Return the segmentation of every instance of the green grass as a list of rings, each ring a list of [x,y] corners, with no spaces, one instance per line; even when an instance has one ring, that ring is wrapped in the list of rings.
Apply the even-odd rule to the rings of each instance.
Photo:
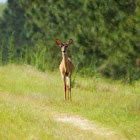
[[[75,114],[79,114],[88,119],[92,121],[100,124],[105,127],[110,127],[113,131],[117,133],[118,137],[123,136],[129,139],[135,138],[139,140],[140,136],[140,81],[138,81],[132,85],[124,85],[119,81],[113,81],[102,78],[98,75],[92,78],[82,78],[77,76],[76,80],[76,84],[72,90],[72,101],[64,101],[64,95],[63,84],[59,72],[40,72],[36,69],[32,67],[28,66],[21,66],[9,65],[0,67],[0,94],[1,92],[0,101],[0,138],[7,139],[11,138],[12,139],[31,139],[37,138],[38,139],[80,139],[81,137],[86,139],[98,137],[98,140],[102,138],[89,133],[85,132],[79,130],[69,125],[58,123],[52,119],[52,112],[56,111],[62,113]]]
[[[80,130],[71,126],[65,124],[61,124],[57,122],[52,119],[52,112],[45,106],[44,105],[29,98],[15,96],[11,96],[8,94],[2,94],[1,92],[0,99],[0,131],[0,139],[3,140],[7,139],[14,140],[22,140],[42,139],[46,140],[46,139],[50,140],[57,139],[65,139],[63,140],[72,139],[76,139],[80,140],[82,136],[85,140],[88,136],[89,138],[90,139],[97,138],[98,140],[98,136],[95,136],[89,132],[87,133]]]

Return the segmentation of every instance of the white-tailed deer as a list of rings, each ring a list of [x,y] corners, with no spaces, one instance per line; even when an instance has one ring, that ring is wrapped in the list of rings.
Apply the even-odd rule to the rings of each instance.
[[[64,84],[65,95],[64,98],[66,101],[67,97],[66,92],[68,87],[68,100],[70,99],[71,101],[71,77],[74,71],[74,65],[73,65],[71,60],[67,55],[66,50],[67,52],[67,47],[72,43],[72,39],[71,39],[66,43],[61,43],[59,39],[56,39],[56,43],[61,47],[62,56],[62,60],[59,67],[60,71]],[[66,82],[66,78],[68,78],[67,85]]]

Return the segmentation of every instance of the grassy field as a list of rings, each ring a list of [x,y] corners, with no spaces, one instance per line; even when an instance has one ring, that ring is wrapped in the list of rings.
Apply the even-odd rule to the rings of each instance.
[[[113,81],[102,78],[98,75],[92,78],[84,78],[77,76],[76,79],[74,88],[72,88],[72,101],[64,101],[64,95],[63,84],[59,72],[47,72],[43,73],[32,67],[25,65],[23,66],[9,65],[6,66],[0,67],[0,134],[0,138],[4,140],[7,139],[48,139],[105,139],[101,136],[95,135],[89,131],[83,131],[71,125],[57,122],[53,119],[53,112],[55,112],[75,115],[76,114],[80,115],[88,119],[94,123],[96,122],[104,127],[109,128],[118,135],[111,139],[115,139],[117,136],[119,140],[120,139],[140,139],[140,81],[138,81],[132,85],[124,85],[119,81]]]

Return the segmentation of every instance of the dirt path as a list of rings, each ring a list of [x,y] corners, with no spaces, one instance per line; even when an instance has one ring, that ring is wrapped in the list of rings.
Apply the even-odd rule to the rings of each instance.
[[[3,94],[1,92],[0,96],[2,99],[7,101],[10,100],[10,101],[12,100],[17,101],[30,102],[34,108],[38,108],[40,110],[43,110],[43,113],[45,109],[48,113],[49,110],[52,117],[56,121],[62,123],[71,124],[71,125],[76,127],[80,129],[80,130],[87,131],[92,133],[96,136],[101,136],[102,139],[113,140],[111,139],[116,140],[121,139],[119,135],[114,132],[110,130],[112,129],[102,127],[101,125],[96,123],[96,122],[94,123],[89,120],[84,118],[79,115],[74,115],[62,114],[58,112],[52,111],[48,106],[42,107],[39,106],[39,108],[37,105],[38,100],[35,98],[28,96],[22,97],[24,96],[17,96],[6,94],[7,93]]]
[[[59,122],[72,124],[73,126],[77,127],[82,130],[87,130],[91,131],[95,134],[97,135],[101,135],[106,137],[107,136],[115,136],[116,134],[107,128],[100,127],[99,125],[95,124],[94,124],[90,121],[89,120],[82,117],[78,115],[72,115],[60,114],[62,115],[58,114],[60,115],[56,114],[58,115],[54,115],[55,120]]]

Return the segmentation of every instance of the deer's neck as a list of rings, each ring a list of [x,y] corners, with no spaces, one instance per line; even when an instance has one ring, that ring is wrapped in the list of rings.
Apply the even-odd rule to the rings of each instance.
[[[68,68],[68,58],[67,54],[63,54],[63,59],[65,72],[67,72]]]

